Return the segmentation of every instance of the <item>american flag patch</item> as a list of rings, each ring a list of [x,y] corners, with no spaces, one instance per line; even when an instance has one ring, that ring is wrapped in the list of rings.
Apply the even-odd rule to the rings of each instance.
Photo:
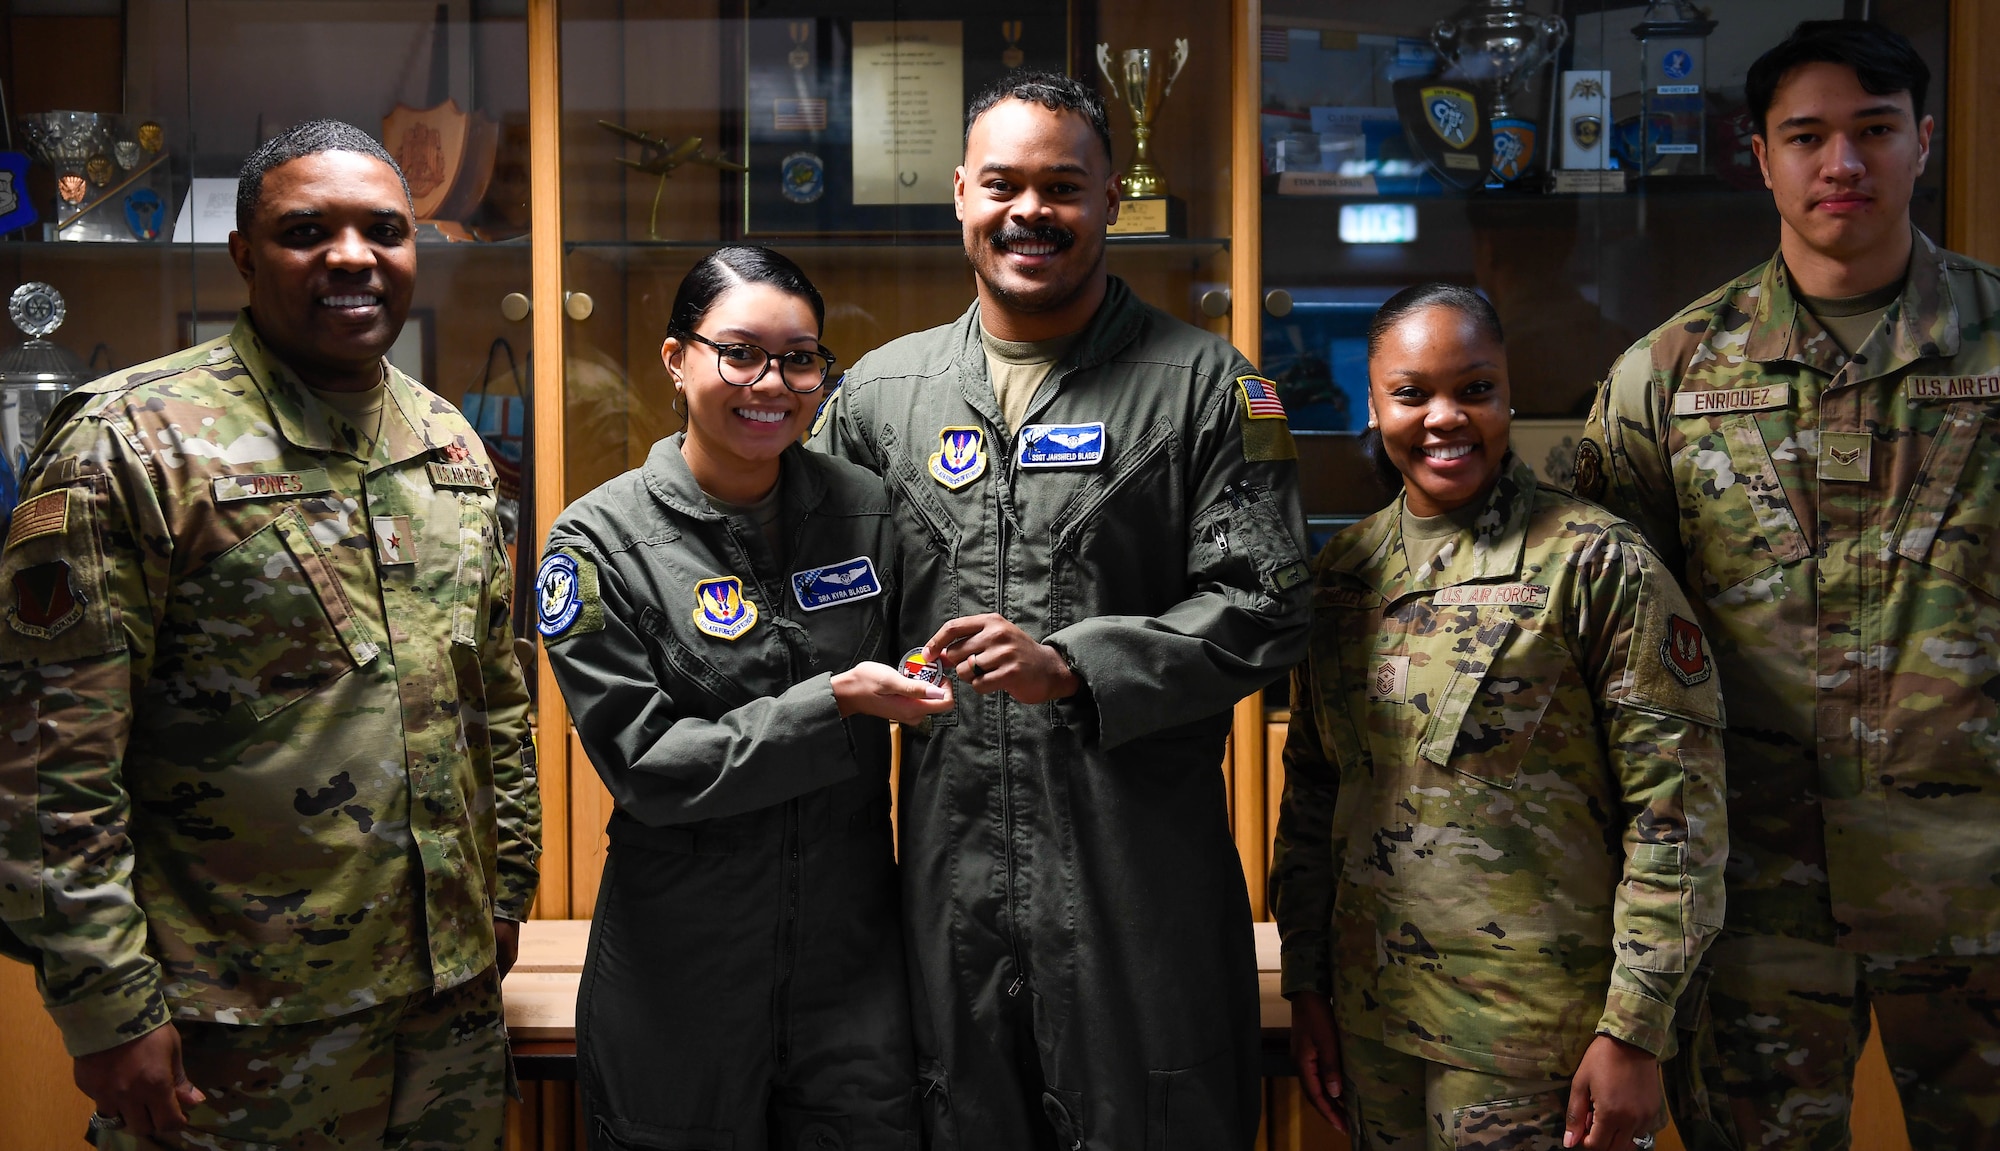
[[[1273,382],[1258,376],[1240,376],[1237,382],[1243,398],[1246,419],[1287,419],[1286,412]]]
[[[821,131],[827,128],[827,100],[820,98],[785,98],[773,100],[774,131]]]
[[[1261,56],[1262,61],[1285,62],[1289,60],[1290,29],[1283,27],[1267,26],[1262,27],[1260,36]]]

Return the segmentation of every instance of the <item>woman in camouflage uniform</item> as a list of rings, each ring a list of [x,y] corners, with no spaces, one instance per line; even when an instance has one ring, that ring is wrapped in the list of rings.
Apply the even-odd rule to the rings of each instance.
[[[903,676],[881,661],[895,632],[894,526],[882,482],[862,469],[800,447],[832,358],[819,343],[825,305],[792,261],[763,248],[733,247],[702,260],[680,285],[662,352],[687,416],[686,432],[658,441],[645,464],[579,499],[556,522],[537,578],[541,633],[583,746],[617,804],[577,1010],[580,1077],[593,1149],[711,1147],[906,1151],[916,1082],[888,801],[888,720],[913,723],[953,706],[948,689]]]
[[[1312,647],[1296,673],[1271,895],[1283,941],[1283,989],[1293,1005],[1293,1047],[1308,1100],[1365,1148],[1648,1148],[1662,1113],[1657,1061],[1674,1048],[1673,1005],[1721,919],[1724,845],[1718,694],[1705,643],[1686,601],[1632,528],[1594,506],[1543,485],[1509,449],[1509,387],[1499,319],[1478,294],[1435,283],[1405,290],[1382,307],[1370,329],[1371,444],[1402,493],[1388,508],[1337,536],[1316,561]]]

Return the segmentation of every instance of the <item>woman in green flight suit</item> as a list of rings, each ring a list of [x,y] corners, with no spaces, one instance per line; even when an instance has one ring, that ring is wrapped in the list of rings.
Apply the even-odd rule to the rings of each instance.
[[[578,1006],[580,1074],[592,1148],[906,1148],[915,1080],[889,815],[887,721],[915,722],[953,706],[947,688],[905,677],[882,661],[895,631],[893,522],[883,486],[870,472],[799,447],[833,358],[820,344],[824,301],[792,261],[760,247],[729,247],[703,259],[680,284],[662,354],[687,414],[687,430],[655,444],[645,464],[579,499],[557,520],[538,574],[539,626],[582,744],[617,804]]]
[[[1724,836],[1717,683],[1695,615],[1636,531],[1599,508],[1541,484],[1507,446],[1512,412],[1500,323],[1488,302],[1470,289],[1431,283],[1402,291],[1383,306],[1369,329],[1371,448],[1401,494],[1389,507],[1337,536],[1316,561],[1312,644],[1294,675],[1283,800],[1271,881],[1296,1058],[1307,1099],[1363,1148],[1647,1148],[1662,1114],[1658,1060],[1672,1051],[1674,1004],[1721,921]]]

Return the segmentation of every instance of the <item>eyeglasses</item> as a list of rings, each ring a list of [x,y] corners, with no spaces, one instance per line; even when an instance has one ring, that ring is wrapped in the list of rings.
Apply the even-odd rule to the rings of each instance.
[[[707,346],[715,350],[719,377],[726,383],[741,387],[749,387],[761,381],[774,363],[780,364],[780,380],[789,391],[802,394],[812,393],[823,386],[837,356],[822,347],[817,351],[794,350],[782,353],[774,353],[757,345],[745,343],[718,343],[695,333],[687,333],[684,338]]]

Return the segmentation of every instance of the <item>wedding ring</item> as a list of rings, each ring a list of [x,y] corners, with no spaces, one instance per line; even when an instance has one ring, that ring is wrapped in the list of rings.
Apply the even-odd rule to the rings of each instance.
[[[968,679],[977,679],[981,673],[975,661],[977,657],[969,657],[966,661],[966,665],[969,669],[968,674]]]
[[[1651,1134],[1635,1135],[1632,1141],[1635,1151],[1653,1151],[1655,1144],[1655,1136]]]
[[[89,1118],[89,1129],[93,1131],[123,1129],[126,1125],[126,1120],[121,1116],[104,1115],[100,1112],[93,1111]]]

